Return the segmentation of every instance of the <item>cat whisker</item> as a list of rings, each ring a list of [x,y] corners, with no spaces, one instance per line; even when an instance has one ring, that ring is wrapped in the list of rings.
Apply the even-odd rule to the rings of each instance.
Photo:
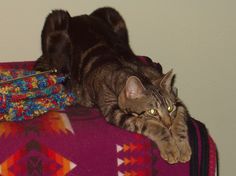
[[[140,115],[136,113],[131,113],[133,116],[138,117]]]

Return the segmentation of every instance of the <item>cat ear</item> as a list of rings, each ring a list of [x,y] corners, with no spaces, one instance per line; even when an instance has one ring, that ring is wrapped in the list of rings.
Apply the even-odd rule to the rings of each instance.
[[[173,85],[175,77],[175,75],[173,73],[173,69],[171,69],[171,70],[162,76],[163,77],[155,81],[155,85],[157,85],[161,88],[167,90],[169,92],[173,91],[172,90]]]
[[[142,96],[144,91],[145,91],[145,88],[140,80],[140,79],[135,76],[131,76],[127,79],[125,89],[125,93],[127,98],[132,99],[138,98]]]

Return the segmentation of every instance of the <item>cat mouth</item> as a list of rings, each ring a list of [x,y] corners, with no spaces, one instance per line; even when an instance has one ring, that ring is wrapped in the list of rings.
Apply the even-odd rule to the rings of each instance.
[[[156,119],[160,121],[161,121],[161,117],[158,115],[156,115],[155,118]]]

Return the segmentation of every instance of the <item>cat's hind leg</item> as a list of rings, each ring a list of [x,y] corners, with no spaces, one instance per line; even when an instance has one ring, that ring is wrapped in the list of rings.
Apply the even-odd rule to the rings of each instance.
[[[72,48],[70,38],[67,31],[68,29],[70,17],[69,13],[65,11],[61,10],[53,10],[47,17],[45,21],[41,36],[42,54],[42,55],[36,62],[36,63],[33,69],[43,71],[41,70],[56,69],[64,74],[68,74],[69,71],[71,66],[71,58]]]
[[[129,41],[128,36],[128,31],[124,20],[117,10],[113,9],[115,8],[107,7],[102,7],[104,8],[99,8],[92,12],[91,15],[101,19],[102,20],[109,26],[110,26],[115,34],[117,34],[118,37],[128,45]]]
[[[68,12],[63,10],[54,10],[47,16],[45,21],[41,35],[41,43],[42,51],[44,54],[47,50],[48,42],[51,34],[52,34],[56,32],[63,32],[63,31],[67,33],[67,32],[69,25],[69,21],[71,17],[70,16]]]

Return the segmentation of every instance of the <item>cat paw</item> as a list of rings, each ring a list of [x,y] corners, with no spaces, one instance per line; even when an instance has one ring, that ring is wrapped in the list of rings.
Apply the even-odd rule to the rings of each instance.
[[[169,145],[171,146],[166,146],[163,148],[161,149],[159,146],[161,157],[169,163],[171,164],[175,164],[175,163],[179,162],[180,156],[180,152],[176,145]]]
[[[184,143],[180,145],[179,143],[178,146],[178,147],[180,151],[180,155],[179,162],[184,163],[188,162],[191,158],[192,153],[191,148],[188,142],[184,142]]]
[[[125,129],[131,132],[135,132],[139,134],[141,134],[141,131],[143,127],[145,122],[144,121],[144,120],[135,116],[134,116],[130,118],[126,121],[125,125]]]
[[[178,148],[180,152],[180,155],[179,162],[184,163],[188,162],[191,158],[191,154],[192,154],[191,148],[189,144],[188,135],[188,129],[186,123],[183,121],[175,121],[175,122],[171,128],[172,135]]]

